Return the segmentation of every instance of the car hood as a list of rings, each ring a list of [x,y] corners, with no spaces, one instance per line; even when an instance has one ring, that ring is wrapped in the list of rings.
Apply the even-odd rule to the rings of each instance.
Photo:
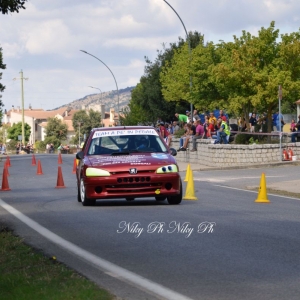
[[[118,155],[114,156],[110,155],[99,155],[89,156],[86,162],[89,166],[94,167],[102,168],[108,170],[113,169],[117,169],[121,171],[124,168],[132,167],[133,166],[138,167],[138,166],[149,169],[153,169],[160,166],[168,165],[173,164],[177,164],[175,158],[169,154],[165,153],[135,153],[128,155]]]

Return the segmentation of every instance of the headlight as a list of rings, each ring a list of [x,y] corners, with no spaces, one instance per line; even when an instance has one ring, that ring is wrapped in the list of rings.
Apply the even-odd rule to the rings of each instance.
[[[160,174],[167,173],[177,173],[178,171],[178,169],[176,165],[174,164],[170,165],[169,165],[161,167],[156,170],[156,173]]]
[[[86,176],[90,177],[105,176],[110,176],[110,173],[108,171],[96,168],[87,168],[86,171]]]

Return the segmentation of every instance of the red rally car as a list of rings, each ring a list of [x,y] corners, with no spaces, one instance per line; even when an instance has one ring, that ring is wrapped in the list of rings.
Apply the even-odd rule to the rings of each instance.
[[[94,205],[97,199],[109,199],[124,198],[129,201],[142,197],[153,197],[158,201],[164,201],[166,198],[169,204],[179,204],[182,199],[182,184],[177,163],[174,157],[177,153],[175,149],[169,148],[153,127],[139,126],[126,126],[122,127],[94,128],[90,133],[81,151],[76,154],[76,157],[79,161],[76,172],[78,192],[78,200],[85,206]]]

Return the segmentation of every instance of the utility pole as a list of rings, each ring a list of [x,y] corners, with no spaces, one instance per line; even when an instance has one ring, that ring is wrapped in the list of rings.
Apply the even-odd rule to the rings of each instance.
[[[22,143],[25,147],[25,137],[24,120],[24,91],[23,80],[28,80],[28,78],[24,78],[23,76],[23,72],[21,69],[20,74],[20,78],[15,78],[12,80],[20,79],[21,83],[21,96],[22,112]]]
[[[279,111],[278,111],[279,113],[277,121],[279,118],[279,123],[280,133],[279,137],[280,147],[279,146],[280,150],[280,161],[284,160],[283,159],[282,150],[282,132],[281,115],[281,109],[282,93],[282,87],[283,86],[279,85],[278,92],[278,96],[279,104],[278,102],[279,107]]]

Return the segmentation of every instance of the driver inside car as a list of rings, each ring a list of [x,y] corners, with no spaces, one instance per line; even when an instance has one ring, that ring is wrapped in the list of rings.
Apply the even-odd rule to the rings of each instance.
[[[148,142],[146,138],[145,137],[140,137],[142,138],[138,138],[136,141],[136,148],[137,150],[141,150],[147,148]]]

